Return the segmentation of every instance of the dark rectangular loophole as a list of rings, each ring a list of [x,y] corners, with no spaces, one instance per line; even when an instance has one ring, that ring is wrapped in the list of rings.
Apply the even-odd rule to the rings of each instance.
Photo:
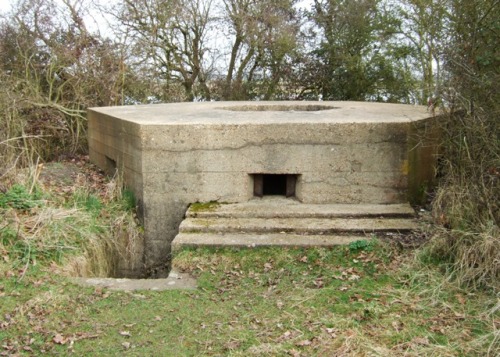
[[[109,173],[114,174],[117,168],[117,164],[116,161],[107,156],[105,156],[106,158],[106,171]]]
[[[272,196],[276,195],[281,196],[291,197],[295,196],[295,191],[297,175],[291,174],[253,174],[254,190],[254,195],[258,197],[267,196]]]

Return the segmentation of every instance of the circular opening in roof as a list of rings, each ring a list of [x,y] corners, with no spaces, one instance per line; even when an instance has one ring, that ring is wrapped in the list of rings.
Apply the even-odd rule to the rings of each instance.
[[[232,111],[287,111],[308,111],[306,112],[336,109],[338,108],[333,106],[328,105],[314,104],[301,104],[289,105],[283,104],[279,105],[259,104],[245,105],[236,106],[222,107],[221,109]]]

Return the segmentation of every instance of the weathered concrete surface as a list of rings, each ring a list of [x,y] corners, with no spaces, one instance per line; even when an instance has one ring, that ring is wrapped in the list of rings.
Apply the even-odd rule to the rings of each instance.
[[[303,235],[286,233],[264,234],[226,233],[222,234],[206,233],[179,233],[172,243],[172,251],[178,251],[186,247],[240,247],[244,248],[265,247],[277,246],[288,247],[329,247],[337,245],[345,245],[360,240],[370,240],[371,236],[322,235]]]
[[[190,203],[214,201],[227,202],[245,202],[253,197],[253,174],[298,174],[295,195],[298,200],[305,203],[385,204],[406,202],[420,192],[432,181],[435,144],[427,141],[426,133],[433,132],[435,118],[431,118],[425,107],[393,104],[349,102],[227,102],[213,102],[98,108],[93,108],[88,111],[90,155],[92,160],[101,167],[110,171],[116,168],[123,173],[127,185],[136,193],[146,234],[144,244],[144,263],[149,273],[160,277],[166,274],[171,242],[177,233],[185,211]],[[432,167],[421,172],[419,166]]]
[[[328,234],[352,232],[403,232],[413,230],[417,228],[416,224],[410,219],[400,218],[387,219],[369,218],[331,218],[327,219],[321,218],[187,218],[180,224],[179,231],[182,233],[186,232],[227,233],[278,233],[283,232],[305,234]]]
[[[268,197],[235,204],[192,204],[186,214],[186,219],[181,223],[178,234],[172,243],[172,250],[179,250],[184,247],[198,246],[241,247],[274,246],[294,246],[298,247],[327,246],[346,244],[362,239],[369,239],[372,233],[406,232],[417,228],[414,218],[416,214],[409,204],[376,205],[372,204],[349,205],[345,204],[305,204],[292,200],[276,197]]]
[[[154,291],[175,290],[187,290],[196,289],[197,285],[196,280],[187,274],[171,271],[167,278],[159,279],[128,279],[122,278],[118,279],[114,278],[73,278],[74,282],[81,285],[86,286],[100,287],[112,290],[127,291],[131,291],[150,290]]]
[[[372,217],[413,218],[415,215],[415,211],[408,203],[392,204],[304,204],[296,200],[281,198],[278,196],[268,196],[270,197],[256,198],[246,202],[230,204],[220,204],[216,203],[204,205],[193,204],[186,213],[186,218],[210,218],[214,217],[229,218],[347,218],[351,217],[362,218]]]

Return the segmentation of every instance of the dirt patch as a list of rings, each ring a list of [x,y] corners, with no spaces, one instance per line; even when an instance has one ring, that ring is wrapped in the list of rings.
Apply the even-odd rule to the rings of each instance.
[[[80,155],[63,161],[43,163],[41,167],[39,178],[40,183],[48,189],[61,193],[73,192],[77,186],[84,184],[97,192],[104,192],[110,179],[96,166],[90,163],[88,155]]]

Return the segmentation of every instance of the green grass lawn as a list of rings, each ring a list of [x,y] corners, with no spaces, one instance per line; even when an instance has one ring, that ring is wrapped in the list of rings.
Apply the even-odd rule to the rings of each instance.
[[[420,267],[412,260],[413,252],[397,250],[381,242],[362,250],[346,247],[330,249],[306,249],[190,250],[180,252],[174,261],[177,269],[189,272],[198,278],[199,287],[195,290],[127,293],[80,287],[57,275],[58,267],[31,267],[28,272],[12,271],[5,261],[2,266],[0,339],[2,343],[0,354],[48,354],[166,356],[343,356],[374,355],[397,356],[493,356],[498,353],[499,325],[498,302],[492,294],[465,292],[443,279],[440,273],[429,268]]]

